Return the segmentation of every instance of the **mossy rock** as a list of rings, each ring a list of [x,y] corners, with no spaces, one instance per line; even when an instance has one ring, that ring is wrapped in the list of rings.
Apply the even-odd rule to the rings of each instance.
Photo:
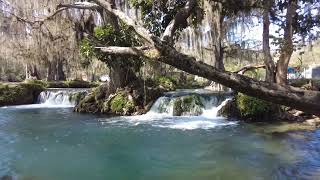
[[[78,80],[75,80],[71,81],[52,81],[46,82],[47,84],[47,88],[93,88],[99,86],[99,83],[83,81]]]
[[[198,95],[188,95],[190,96],[185,96],[179,97],[174,101],[173,108],[173,114],[174,116],[191,115],[196,116],[202,114],[202,110],[204,107],[203,101],[204,103],[204,101],[202,97]]]
[[[275,120],[275,118],[280,112],[280,106],[274,104],[266,101],[262,100],[249,96],[239,93],[236,98],[236,104],[242,118],[246,120],[255,121],[270,121]]]
[[[110,107],[112,112],[116,114],[126,115],[127,114],[133,111],[134,111],[135,105],[134,100],[133,102],[132,96],[124,92],[120,91],[112,98],[112,99],[110,103]]]
[[[4,85],[0,85],[0,106],[15,105],[31,104],[36,102],[38,95],[45,89],[42,84],[27,82],[29,83],[23,83],[16,85],[12,86]]]
[[[96,87],[100,84],[97,83],[84,81],[66,81],[65,83],[67,84],[69,88],[91,88]]]
[[[74,109],[75,112],[79,112],[83,113],[81,112],[90,113],[98,113],[99,111],[99,107],[97,102],[96,102],[94,93],[89,93],[91,94],[87,94],[83,99],[81,99]]]
[[[89,92],[78,92],[73,94],[69,97],[69,101],[71,102],[75,102],[75,104],[79,104],[81,100],[83,100],[86,96],[88,93]]]

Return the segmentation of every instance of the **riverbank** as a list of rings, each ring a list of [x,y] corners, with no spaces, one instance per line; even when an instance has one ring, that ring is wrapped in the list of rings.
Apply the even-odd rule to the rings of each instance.
[[[2,106],[17,105],[32,104],[36,102],[37,98],[41,92],[45,89],[44,87],[38,84],[28,83],[20,83],[18,84],[0,84],[0,107]]]
[[[19,82],[1,82],[0,85],[0,107],[2,106],[23,105],[36,103],[39,95],[43,91],[49,88],[78,88],[76,89],[85,88],[93,88],[99,86],[99,83],[95,83],[83,81],[54,81],[50,82],[46,81],[30,80],[31,81]]]

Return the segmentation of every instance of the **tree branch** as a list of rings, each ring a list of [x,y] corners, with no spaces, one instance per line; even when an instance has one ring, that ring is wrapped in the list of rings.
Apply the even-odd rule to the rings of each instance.
[[[138,22],[134,20],[128,16],[123,12],[119,10],[112,8],[112,5],[108,2],[104,0],[92,0],[96,3],[102,7],[103,7],[103,9],[116,16],[122,21],[132,28],[136,33],[139,36],[148,44],[151,45],[153,45],[153,40],[152,42],[151,36],[152,36],[147,29],[146,29]]]
[[[62,4],[60,3],[57,7],[57,9],[63,8],[67,8],[82,9],[97,10],[101,9],[101,8],[98,4],[87,2],[77,2],[73,4]]]
[[[265,68],[266,68],[266,65],[248,65],[246,66],[245,66],[238,70],[232,73],[242,74],[240,75],[242,75],[246,73],[248,71],[256,69]]]
[[[182,9],[176,14],[174,18],[167,27],[161,39],[163,41],[170,42],[172,45],[174,34],[179,27],[184,28],[188,26],[187,20],[191,14],[193,9],[196,7],[197,3],[197,1],[195,0],[188,0],[188,1],[183,9]]]
[[[153,48],[147,47],[149,46],[135,47],[124,47],[110,46],[108,47],[96,47],[96,49],[100,49],[103,52],[108,54],[119,55],[123,55],[140,56],[146,57],[148,56],[147,53]]]

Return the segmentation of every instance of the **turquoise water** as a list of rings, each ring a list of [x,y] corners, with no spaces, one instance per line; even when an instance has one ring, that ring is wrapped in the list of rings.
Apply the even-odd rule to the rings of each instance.
[[[71,108],[38,108],[23,107],[0,109],[0,176],[9,175],[17,179],[52,180],[98,180],[103,179],[118,180],[161,180],[184,180],[241,179],[245,180],[256,179],[320,179],[320,131],[279,134],[267,134],[255,131],[255,126],[238,123],[231,123],[221,119],[206,119],[202,117],[152,117],[148,116],[125,118],[110,118],[99,116],[73,113]]]

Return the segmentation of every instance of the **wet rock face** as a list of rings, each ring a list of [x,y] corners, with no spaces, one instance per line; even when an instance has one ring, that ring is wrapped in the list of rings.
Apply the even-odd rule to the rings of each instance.
[[[176,116],[185,116],[183,115],[197,116],[201,115],[203,112],[203,110],[202,110],[204,107],[203,100],[200,99],[203,98],[197,95],[192,95],[188,96],[179,97],[174,101],[173,110],[173,115]]]
[[[230,118],[239,118],[241,115],[236,103],[236,100],[234,99],[232,100],[227,102],[226,105],[221,108],[218,112],[218,116],[220,116]]]

